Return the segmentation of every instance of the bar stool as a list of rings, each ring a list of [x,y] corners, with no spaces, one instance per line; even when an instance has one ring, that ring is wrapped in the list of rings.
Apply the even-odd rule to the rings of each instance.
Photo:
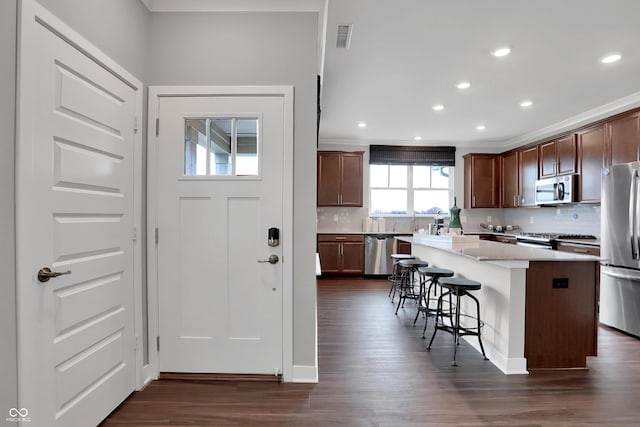
[[[443,330],[451,333],[454,337],[454,349],[452,366],[457,366],[456,359],[457,347],[461,336],[468,335],[477,336],[484,359],[489,360],[486,356],[481,338],[481,330],[483,323],[480,319],[480,307],[478,299],[469,292],[481,289],[481,283],[479,282],[462,278],[455,278],[451,277],[440,280],[441,287],[448,290],[441,294],[438,300],[437,309],[435,320],[435,328],[427,349],[429,351],[438,330]],[[467,296],[474,300],[476,305],[476,315],[477,327],[465,327],[460,325],[460,320],[461,316],[475,318],[460,312],[460,301],[463,296]],[[444,323],[444,319],[442,306],[443,298],[448,295],[454,295],[456,300],[450,326]]]
[[[417,303],[419,299],[419,293],[415,293],[414,282],[416,273],[418,273],[418,268],[423,267],[428,267],[428,262],[417,258],[412,259],[406,259],[398,261],[399,267],[404,269],[403,270],[399,287],[400,293],[398,304],[395,312],[396,316],[401,305],[403,306],[406,299],[416,300]]]
[[[422,338],[425,339],[425,334],[427,327],[428,319],[429,315],[436,315],[436,309],[430,307],[430,300],[431,290],[433,289],[433,295],[435,298],[437,287],[440,286],[439,279],[441,278],[453,277],[454,271],[449,269],[433,267],[418,268],[418,271],[422,278],[421,282],[420,295],[421,297],[419,301],[418,309],[413,323],[414,327],[421,311],[425,316],[425,322],[423,330]],[[449,298],[449,304],[450,312],[452,307],[451,298]],[[443,293],[441,289],[439,293]]]
[[[387,278],[391,281],[391,288],[390,286],[389,297],[390,295],[392,304],[396,293],[396,289],[399,285],[401,280],[401,276],[400,271],[398,264],[400,260],[411,259],[415,259],[415,256],[408,254],[391,254],[390,257],[393,260],[392,275]]]

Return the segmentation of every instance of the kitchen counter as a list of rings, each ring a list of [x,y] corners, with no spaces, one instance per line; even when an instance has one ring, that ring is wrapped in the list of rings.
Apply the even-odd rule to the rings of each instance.
[[[400,240],[406,241],[418,245],[428,246],[475,259],[479,261],[599,261],[599,258],[594,256],[549,250],[482,240],[478,240],[474,242],[456,243],[447,240],[445,236],[415,235],[412,237],[396,237]]]
[[[318,231],[317,234],[330,234],[335,235],[333,234],[350,235],[394,235],[392,236],[401,235],[411,235],[411,232],[391,232],[385,231],[383,232],[367,231]]]
[[[493,364],[507,374],[526,374],[530,371],[542,369],[587,369],[587,356],[595,356],[597,352],[597,308],[599,275],[599,257],[548,250],[482,240],[454,244],[433,239],[423,239],[407,237],[395,237],[403,241],[412,241],[412,254],[429,262],[430,266],[453,269],[456,276],[478,281],[482,284],[482,288],[473,294],[480,300],[481,318],[484,323],[482,338],[487,355]],[[471,345],[479,350],[478,340],[473,337],[462,337]],[[463,313],[475,312],[475,307],[467,307],[468,302],[461,303]]]

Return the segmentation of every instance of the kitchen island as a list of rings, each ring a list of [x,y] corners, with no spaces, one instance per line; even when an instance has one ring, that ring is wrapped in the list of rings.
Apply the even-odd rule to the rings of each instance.
[[[445,236],[431,236],[415,234],[413,238],[398,237],[412,243],[412,254],[429,262],[431,266],[453,269],[457,276],[482,282],[482,289],[474,293],[481,303],[481,319],[484,323],[482,338],[489,359],[506,374],[525,374],[532,370],[545,369],[566,369],[587,368],[586,356],[596,356],[597,342],[597,313],[599,274],[599,257],[540,249],[488,241],[468,239],[464,242],[454,243]],[[478,341],[469,337],[468,342],[479,350]],[[463,302],[462,311],[469,312]]]

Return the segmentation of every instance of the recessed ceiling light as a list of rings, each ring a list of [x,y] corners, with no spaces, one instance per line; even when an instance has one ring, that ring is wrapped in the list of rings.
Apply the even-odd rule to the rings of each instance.
[[[530,100],[525,100],[519,103],[520,106],[525,108],[528,107],[532,106],[533,102]]]
[[[439,104],[432,106],[433,110],[440,111],[444,109],[444,105]]]
[[[619,54],[611,54],[602,58],[600,61],[605,64],[613,63],[618,61],[621,59],[621,55]]]
[[[478,131],[482,131],[486,129],[486,125],[480,124],[482,125],[477,125],[476,128]]]
[[[470,87],[470,82],[466,81],[462,81],[456,85],[457,88],[462,89],[466,89]]]
[[[422,137],[420,136],[416,136],[415,135],[414,140],[418,141],[422,140]]]
[[[358,124],[357,122],[357,126],[360,128],[364,128],[368,125],[364,122],[359,122]]]
[[[492,55],[498,57],[503,57],[509,55],[511,51],[511,49],[507,47],[500,47],[502,48],[498,48],[492,52]]]

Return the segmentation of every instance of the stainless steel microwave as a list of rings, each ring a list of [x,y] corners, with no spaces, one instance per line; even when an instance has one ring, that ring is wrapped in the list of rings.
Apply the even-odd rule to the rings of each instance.
[[[566,203],[576,203],[578,200],[578,175],[572,174],[537,180],[536,185],[535,201],[536,205],[556,205]]]

